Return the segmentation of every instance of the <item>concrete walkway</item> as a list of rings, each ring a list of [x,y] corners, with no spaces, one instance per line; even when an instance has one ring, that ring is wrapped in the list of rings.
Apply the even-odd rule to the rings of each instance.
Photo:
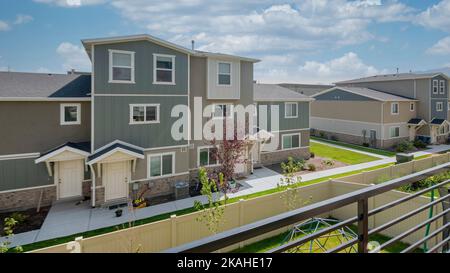
[[[114,210],[110,210],[106,208],[100,208],[90,209],[90,202],[86,202],[77,206],[74,202],[56,203],[52,207],[40,230],[36,230],[15,235],[12,241],[12,246],[23,245],[46,240],[70,235],[106,227],[115,226],[163,214],[177,211],[182,209],[191,208],[196,200],[206,204],[207,200],[205,196],[198,196],[181,200],[169,202],[136,210],[130,210],[124,207],[122,217],[115,217]],[[267,168],[255,169],[255,172],[244,180],[237,181],[242,185],[238,192],[227,194],[231,198],[238,197],[271,189],[276,188],[283,176],[278,173]],[[395,162],[395,158],[391,157],[365,163],[326,170],[302,175],[302,181],[306,182],[317,179],[364,169]],[[416,156],[418,156],[450,150],[450,145],[441,145],[437,146],[431,146],[429,150],[413,153]],[[6,239],[0,238],[0,242]],[[356,149],[355,152],[361,152]]]

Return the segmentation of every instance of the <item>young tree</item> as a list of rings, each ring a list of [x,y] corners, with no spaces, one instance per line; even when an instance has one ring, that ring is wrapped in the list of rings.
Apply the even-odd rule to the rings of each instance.
[[[199,180],[202,186],[201,190],[201,194],[208,197],[208,201],[205,205],[199,201],[194,201],[194,206],[197,210],[202,211],[201,215],[196,220],[200,222],[205,222],[207,227],[211,233],[216,234],[223,217],[224,211],[224,206],[223,206],[226,202],[226,197],[224,200],[220,201],[220,195],[216,195],[216,198],[214,198],[214,192],[217,192],[218,186],[215,180],[209,178],[207,172],[205,168],[199,168]],[[218,177],[219,179],[219,185],[224,183],[224,175],[219,173]]]
[[[283,172],[283,176],[278,184],[278,188],[286,190],[281,194],[281,198],[284,199],[285,204],[288,210],[292,210],[298,207],[301,202],[301,200],[298,195],[298,191],[295,186],[296,184],[301,182],[301,177],[295,174],[301,171],[304,165],[304,162],[295,160],[291,157],[288,157],[288,162],[281,162],[281,168]]]
[[[6,236],[6,241],[2,242],[0,242],[0,253],[5,253],[11,250],[10,246],[11,244],[10,240],[13,238],[14,234],[14,230],[15,226],[19,223],[14,217],[9,217],[4,219],[4,232]],[[15,252],[22,252],[23,250],[21,246],[17,246],[12,250]]]

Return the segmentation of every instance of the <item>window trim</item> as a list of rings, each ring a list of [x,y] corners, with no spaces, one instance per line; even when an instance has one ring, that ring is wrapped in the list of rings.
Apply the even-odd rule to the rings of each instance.
[[[167,153],[163,153],[149,154],[147,156],[147,178],[151,180],[163,178],[172,176],[176,173],[175,170],[175,159],[176,153],[174,152],[165,152]],[[162,157],[165,155],[172,155],[172,171],[170,174],[162,175],[163,166],[162,161]],[[159,176],[151,176],[151,158],[153,157],[159,157],[161,162],[160,171],[161,175]]]
[[[445,94],[445,80],[440,80],[439,83],[439,94]]]
[[[232,78],[233,68],[232,62],[222,61],[218,61],[217,64],[217,73],[216,82],[217,86],[224,87],[231,87],[233,82]],[[229,64],[230,66],[230,73],[228,74],[220,73],[220,64]],[[230,77],[230,84],[220,84],[220,83],[219,79],[220,75],[229,75]]]
[[[412,102],[410,104],[410,111],[413,112],[415,111],[415,104],[416,103]]]
[[[117,50],[113,49],[109,49],[109,83],[116,83],[131,84],[135,84],[135,52],[131,51]],[[113,77],[113,67],[128,68],[132,69],[131,70],[131,79],[130,81],[122,80],[114,80]],[[120,66],[113,66],[113,55],[114,53],[127,54],[131,56],[131,65],[130,67]]]
[[[234,104],[230,103],[216,103],[212,104],[213,109],[212,114],[212,118],[215,119],[226,119],[230,118],[231,119],[234,115]],[[229,116],[225,116],[217,117],[215,115],[215,110],[217,105],[225,105],[230,106],[230,112],[229,110],[230,115]]]
[[[443,106],[444,106],[443,102],[438,102],[440,101],[436,102],[436,107],[435,108],[436,112],[442,112],[444,108]],[[441,109],[439,110],[438,104],[439,105],[441,105]]]
[[[217,159],[217,164],[211,165],[209,164],[210,154],[209,156],[210,150],[211,148],[215,148],[219,149],[219,147],[212,145],[207,145],[205,146],[198,146],[197,149],[197,168],[204,167],[216,167],[221,165],[220,161],[221,160]],[[200,151],[203,149],[208,149],[208,165],[200,165]]]
[[[448,102],[447,103],[447,111],[450,111],[450,101]]]
[[[302,140],[301,137],[301,133],[293,133],[289,134],[282,134],[281,137],[281,150],[285,151],[290,150],[298,149],[302,148],[301,141]],[[284,138],[285,136],[289,136],[291,137],[296,135],[300,136],[299,137],[299,146],[297,147],[285,148],[284,142]]]
[[[439,81],[437,80],[433,80],[432,83],[432,93],[434,94],[438,94],[439,90]]]
[[[286,119],[297,118],[298,118],[298,114],[299,110],[298,103],[296,102],[285,102],[284,116]],[[287,116],[287,108],[286,106],[289,105],[296,105],[296,115],[294,116]]]
[[[65,104],[60,104],[60,125],[80,125],[81,123],[81,103],[63,103]],[[77,121],[71,122],[66,122],[65,119],[65,107],[76,107],[77,109]]]
[[[399,115],[400,110],[399,105],[399,103],[397,102],[392,102],[391,105],[391,115]],[[393,111],[394,105],[397,105],[397,113],[394,113]]]
[[[132,125],[152,124],[155,124],[160,123],[160,104],[129,104],[129,124]],[[145,107],[144,113],[145,111],[145,113],[143,122],[137,122],[133,120],[133,107]],[[157,119],[154,121],[147,121],[146,118],[146,107],[156,107]]]
[[[400,126],[392,126],[390,127],[389,128],[389,139],[393,139],[401,137],[400,136]],[[398,128],[398,136],[392,136],[391,132],[393,131],[391,130],[396,128]]]
[[[175,77],[176,73],[176,56],[174,55],[162,54],[158,54],[154,53],[153,56],[153,84],[156,85],[176,85],[176,81]],[[157,57],[161,57],[170,58],[172,59],[172,69],[165,69],[157,68]],[[170,82],[161,82],[157,81],[157,70],[167,71],[171,71],[172,73],[172,81]]]

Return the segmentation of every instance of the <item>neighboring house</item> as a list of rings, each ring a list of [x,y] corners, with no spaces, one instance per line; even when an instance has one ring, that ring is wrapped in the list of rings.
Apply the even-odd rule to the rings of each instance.
[[[307,84],[287,83],[282,83],[277,85],[287,88],[304,95],[308,96],[312,96],[318,93],[331,88],[335,86],[333,85],[329,85],[311,84]]]
[[[312,129],[316,129],[315,134],[326,132],[330,135],[334,135],[344,141],[361,144],[365,142],[378,147],[389,148],[404,140],[413,140],[418,138],[428,143],[443,143],[447,141],[449,133],[449,125],[448,118],[450,109],[449,104],[448,79],[443,73],[418,74],[407,73],[401,74],[379,75],[360,79],[338,82],[336,87],[314,95],[316,100],[313,104],[311,117]]]
[[[54,200],[89,197],[93,206],[122,202],[141,193],[148,197],[173,194],[175,182],[183,181],[191,182],[196,178],[199,167],[215,168],[221,164],[212,157],[214,149],[210,142],[195,136],[198,132],[193,129],[197,109],[193,105],[200,100],[204,108],[207,104],[213,107],[213,119],[221,119],[229,116],[235,105],[253,105],[258,97],[253,91],[253,64],[259,60],[238,56],[191,50],[148,35],[82,40],[83,45],[92,63],[92,75],[73,73],[66,75],[0,72],[0,123],[2,127],[0,149],[0,210],[32,207],[51,204]],[[298,137],[292,136],[288,152],[277,154],[277,161],[285,160],[282,155],[309,156],[308,147],[308,98],[294,92],[275,86],[291,93],[287,98],[289,102],[298,103],[296,107],[291,105],[290,115],[297,117],[285,122],[280,120],[283,132],[292,131],[292,135],[301,133]],[[264,154],[260,155],[259,144],[252,143],[245,150],[246,162],[236,166],[236,175],[248,175],[253,169],[254,164],[274,163],[274,159],[264,160]],[[190,108],[191,120],[186,119],[191,135],[190,139],[174,139],[171,132],[173,124],[181,118],[172,111],[175,106]],[[279,95],[263,99],[257,103],[281,103]],[[212,119],[202,118],[202,126]],[[284,150],[288,150],[287,136]],[[249,137],[255,132],[246,131]]]
[[[324,91],[313,96],[316,100],[312,103],[311,122],[312,134],[319,136],[324,136],[346,142],[358,144],[365,144],[373,147],[388,148],[393,146],[405,140],[414,139],[416,128],[422,126],[423,122],[419,121],[416,125],[409,122],[417,117],[417,100],[381,92],[366,88],[354,87],[334,87],[334,88]]]
[[[258,115],[263,111],[267,111],[267,125],[258,124],[259,129],[265,129],[273,135],[273,137],[277,137],[278,145],[274,151],[273,149],[267,150],[261,144],[260,162],[265,165],[279,163],[289,157],[298,158],[309,158],[309,141],[310,133],[309,122],[310,102],[315,100],[307,96],[295,92],[280,86],[272,84],[254,84],[254,99],[258,107]],[[271,124],[272,117],[270,108],[275,105],[278,110],[279,116],[278,129]]]

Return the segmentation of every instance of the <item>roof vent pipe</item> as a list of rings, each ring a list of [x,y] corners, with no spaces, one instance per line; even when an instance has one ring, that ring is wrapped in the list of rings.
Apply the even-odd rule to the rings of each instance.
[[[193,50],[195,50],[195,41],[193,40],[191,41],[192,49]]]

